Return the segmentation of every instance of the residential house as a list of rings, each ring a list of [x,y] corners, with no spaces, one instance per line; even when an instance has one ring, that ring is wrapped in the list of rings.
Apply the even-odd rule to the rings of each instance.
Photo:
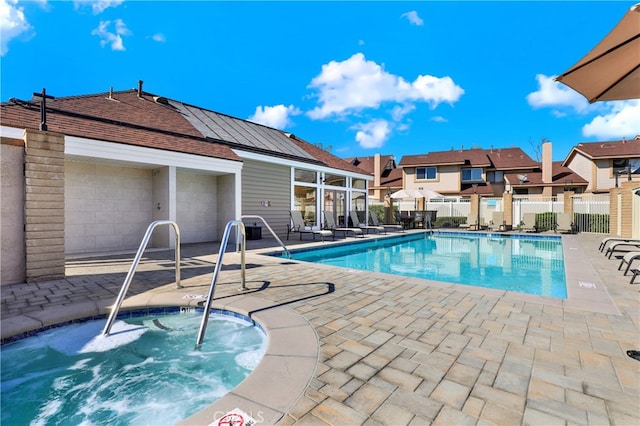
[[[586,142],[580,143],[572,148],[562,165],[569,168],[586,180],[588,184],[585,192],[600,193],[609,193],[610,189],[620,186],[620,181],[629,181],[640,182],[640,136],[636,136],[634,139],[602,142]]]
[[[373,181],[369,186],[369,199],[382,202],[389,194],[402,189],[402,170],[397,167],[394,155],[385,155],[375,154],[374,156],[350,158],[344,159],[373,177]]]
[[[539,165],[520,149],[515,148],[484,149],[478,148],[433,152],[426,154],[404,156],[401,160],[399,165],[403,173],[404,189],[420,189],[429,188],[443,195],[456,196],[469,196],[475,194],[483,196],[502,196],[505,190],[505,174],[510,173],[524,174],[536,171]]]
[[[562,162],[552,162],[552,146],[551,142],[546,142],[542,144],[542,161],[534,171],[525,173],[521,172],[517,173],[505,173],[505,192],[508,192],[519,195],[541,195],[549,197],[556,196],[561,193],[569,192],[576,193],[584,193],[588,183],[586,180],[569,168],[563,165]]]
[[[317,148],[292,134],[143,91],[141,81],[137,89],[88,95],[56,98],[40,97],[30,101],[14,99],[0,105],[0,126],[2,181],[2,284],[64,276],[65,255],[137,249],[149,223],[156,220],[171,220],[179,225],[182,244],[219,240],[227,223],[244,215],[260,215],[281,235],[286,233],[291,209],[303,209],[310,226],[321,227],[319,210],[330,208],[343,218],[351,208],[366,208],[369,175],[351,164]],[[155,231],[149,247],[173,247],[172,228],[162,227]],[[340,198],[340,203],[321,203],[326,198]]]

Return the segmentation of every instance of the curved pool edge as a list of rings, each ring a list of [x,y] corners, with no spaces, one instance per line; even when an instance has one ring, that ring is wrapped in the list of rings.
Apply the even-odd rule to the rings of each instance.
[[[267,346],[264,356],[253,371],[239,384],[223,397],[177,424],[184,425],[213,423],[232,410],[238,408],[262,424],[275,424],[291,409],[300,398],[314,377],[320,352],[319,339],[315,330],[307,320],[295,311],[268,300],[249,295],[240,294],[213,300],[211,308],[235,312],[247,316],[261,326],[267,337]],[[109,314],[108,307],[92,302],[87,302],[2,320],[2,341],[58,324]],[[145,293],[130,297],[122,303],[122,311],[139,309],[170,307],[199,307],[203,299],[184,299],[185,289],[166,290],[159,293]]]

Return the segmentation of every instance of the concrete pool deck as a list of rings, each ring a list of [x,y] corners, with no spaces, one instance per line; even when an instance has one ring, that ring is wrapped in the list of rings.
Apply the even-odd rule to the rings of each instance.
[[[208,424],[236,407],[267,424],[401,425],[406,424],[640,424],[640,363],[625,355],[628,349],[640,349],[640,286],[634,286],[617,269],[620,260],[607,259],[597,250],[602,234],[563,235],[569,297],[565,300],[295,262],[258,254],[263,247],[274,247],[275,240],[247,241],[246,276],[248,291],[239,292],[240,272],[237,254],[226,252],[213,305],[252,315],[269,333],[268,355],[250,377],[223,399],[187,420],[184,424]],[[66,280],[1,286],[2,338],[58,322],[105,313],[116,298],[134,253],[68,260]],[[172,251],[146,253],[132,284],[125,306],[145,306],[198,303],[184,300],[184,295],[207,294],[218,250],[213,244],[182,246],[182,289],[175,289]]]

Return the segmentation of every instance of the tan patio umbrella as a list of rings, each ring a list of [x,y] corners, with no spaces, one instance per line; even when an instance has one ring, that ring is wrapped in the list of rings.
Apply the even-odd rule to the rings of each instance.
[[[606,37],[585,56],[566,72],[555,79],[570,87],[587,98],[589,102],[636,99],[640,99],[640,2],[630,8],[621,20]]]

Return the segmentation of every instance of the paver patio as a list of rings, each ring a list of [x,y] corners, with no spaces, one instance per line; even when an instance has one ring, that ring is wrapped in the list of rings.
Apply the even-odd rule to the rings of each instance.
[[[627,349],[640,349],[640,285],[631,285],[617,268],[619,261],[605,258],[597,249],[601,235],[581,234],[563,237],[576,247],[576,261],[601,292],[596,301],[584,296],[565,303],[549,298],[308,264],[248,252],[246,273],[248,310],[269,317],[269,309],[286,308],[312,326],[317,336],[318,351],[306,389],[288,401],[277,401],[285,408],[264,407],[267,418],[277,418],[280,425],[297,424],[367,425],[488,424],[587,424],[640,425],[640,363],[625,355]],[[58,321],[104,312],[114,302],[134,254],[87,259],[69,259],[66,280],[1,286],[2,306],[2,337]],[[207,293],[218,248],[201,244],[182,247],[182,290],[174,290],[173,251],[147,253],[131,286],[129,302],[172,294]],[[215,297],[218,303],[236,297],[241,280],[236,253],[226,253]],[[297,341],[295,330],[282,337],[285,346]],[[267,239],[260,242],[247,242],[249,247],[273,243]],[[257,418],[256,405],[252,405],[251,414]],[[241,397],[231,401],[242,404]]]

